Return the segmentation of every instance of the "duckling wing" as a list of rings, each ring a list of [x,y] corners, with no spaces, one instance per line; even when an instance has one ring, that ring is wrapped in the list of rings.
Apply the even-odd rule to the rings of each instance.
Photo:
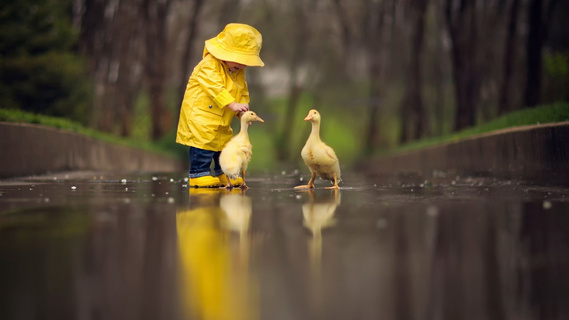
[[[314,162],[324,166],[330,166],[339,161],[333,149],[322,142],[321,144],[316,145],[316,147],[312,149],[313,155],[315,161]]]

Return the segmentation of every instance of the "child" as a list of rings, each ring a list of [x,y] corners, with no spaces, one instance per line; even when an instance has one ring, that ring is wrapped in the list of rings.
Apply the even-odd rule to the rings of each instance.
[[[254,28],[245,24],[232,23],[227,25],[222,32],[215,37],[206,41],[202,60],[194,69],[189,79],[181,107],[177,133],[176,142],[190,147],[189,154],[190,166],[189,175],[191,187],[215,187],[227,184],[227,178],[221,169],[219,163],[219,156],[222,149],[234,134],[230,126],[233,116],[239,116],[249,109],[250,98],[245,77],[245,67],[250,66],[265,66],[259,55],[262,44],[262,35]],[[210,168],[212,160],[214,161],[214,176],[211,175]],[[230,182],[238,185],[242,183],[242,178]]]

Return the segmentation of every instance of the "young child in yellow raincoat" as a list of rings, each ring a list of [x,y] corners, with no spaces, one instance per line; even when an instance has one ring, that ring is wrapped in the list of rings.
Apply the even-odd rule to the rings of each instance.
[[[177,133],[176,142],[190,147],[189,154],[190,166],[189,175],[191,187],[214,187],[226,185],[228,179],[221,169],[219,163],[219,156],[222,149],[234,134],[230,126],[233,118],[248,110],[250,101],[248,88],[245,77],[245,67],[250,66],[265,66],[259,55],[262,45],[262,35],[254,28],[245,24],[232,23],[227,25],[222,32],[215,37],[206,41],[202,59],[194,69],[189,79],[181,107]],[[242,183],[243,179],[239,178],[231,183],[237,185]],[[214,160],[214,176],[211,175],[210,166]]]

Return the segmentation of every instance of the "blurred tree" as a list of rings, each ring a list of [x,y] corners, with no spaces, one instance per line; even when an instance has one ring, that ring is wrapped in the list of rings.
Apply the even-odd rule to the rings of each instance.
[[[185,43],[182,45],[184,49],[183,48],[181,67],[181,73],[177,85],[178,96],[177,101],[182,102],[188,80],[193,67],[190,63],[193,59],[192,51],[195,40],[198,33],[199,21],[199,15],[203,8],[204,0],[193,0],[192,3],[193,7],[188,21],[184,22],[187,26],[187,35],[185,39]]]
[[[558,3],[551,19],[551,24],[549,28],[546,46],[544,53],[544,78],[542,100],[544,103],[548,103],[560,101],[569,101],[569,31],[569,19],[566,19],[569,9],[569,2],[562,1]]]
[[[55,116],[65,117],[85,123],[87,119],[88,98],[88,80],[83,60],[74,54],[73,50],[77,37],[74,31],[71,19],[71,1],[41,0],[24,0],[16,2],[4,1],[0,4],[0,79],[2,83],[0,90],[0,107],[21,109],[32,112]]]
[[[564,13],[553,10],[556,0],[542,1],[540,19],[535,18],[531,8],[538,2],[531,0],[433,0],[320,0],[300,1],[253,0],[243,1],[217,0],[65,0],[68,12],[73,2],[75,25],[81,27],[78,51],[89,58],[89,71],[96,86],[92,123],[102,130],[130,135],[134,113],[146,113],[146,108],[132,109],[139,97],[148,97],[149,113],[145,127],[153,121],[151,137],[157,139],[175,131],[176,114],[191,70],[201,55],[203,40],[214,35],[228,22],[250,23],[262,31],[264,40],[262,55],[267,67],[248,70],[249,88],[255,91],[251,106],[264,105],[259,98],[268,97],[267,104],[273,102],[275,125],[266,128],[280,160],[296,159],[303,130],[310,130],[299,117],[305,98],[316,103],[315,107],[330,109],[327,123],[341,122],[354,141],[345,144],[369,154],[376,150],[438,132],[461,129],[522,106],[525,92],[514,88],[523,88],[530,71],[541,70],[529,50],[544,51],[544,83],[547,87],[547,102],[567,95],[564,90],[566,58],[569,54],[559,45],[567,35]],[[3,12],[11,8],[34,8],[25,18],[46,17],[38,11],[55,0],[24,0],[18,4],[4,5]],[[21,56],[9,63],[2,51],[2,73],[5,80],[11,69],[39,68],[36,64],[23,61],[30,56]],[[3,19],[1,46],[6,47],[17,37],[18,26],[11,27],[20,17]],[[77,71],[67,58],[56,59],[52,54],[50,66],[66,64],[64,68],[46,69],[49,77],[61,78],[54,73]],[[3,87],[0,94],[5,105],[13,104],[12,92]],[[549,23],[555,24],[555,39],[546,37]],[[23,76],[13,73],[9,77],[13,84]],[[353,120],[339,117],[347,112],[356,115]],[[55,33],[49,33],[37,39],[49,40]],[[540,81],[539,77],[530,77],[527,84]],[[32,33],[24,43],[37,41]],[[69,86],[76,86],[83,81],[68,81]],[[64,45],[74,49],[72,41]],[[202,45],[192,45],[198,38]]]
[[[220,27],[224,26],[229,23],[235,22],[239,12],[239,10],[242,5],[240,0],[221,0],[219,4],[218,15],[217,25]]]
[[[369,97],[367,109],[368,121],[366,125],[363,152],[368,155],[372,153],[376,147],[379,133],[378,122],[378,116],[381,104],[380,100],[382,89],[382,64],[383,60],[382,49],[384,21],[389,7],[395,8],[395,0],[388,0],[380,2],[366,0],[365,5],[365,19],[364,40],[367,44],[366,48],[369,59],[368,75],[369,81]]]
[[[119,117],[120,134],[126,137],[132,134],[134,104],[141,86],[141,62],[143,57],[141,53],[138,49],[141,45],[138,35],[141,29],[140,20],[137,14],[137,9],[141,0],[121,0],[118,4],[116,22],[116,42],[113,46],[113,56],[114,60],[110,66],[116,65],[116,73],[115,80],[110,89],[114,98],[107,102],[106,105],[117,110]]]
[[[426,64],[428,66],[425,83],[431,83],[434,93],[434,97],[430,103],[433,111],[433,126],[437,129],[430,132],[434,135],[443,135],[446,126],[445,111],[445,88],[448,82],[445,76],[449,67],[447,61],[447,55],[444,44],[445,40],[445,23],[443,18],[442,1],[431,1],[432,10],[431,19],[435,24],[430,31],[426,31],[430,37],[427,37],[427,42],[430,38],[432,42],[432,48],[430,53],[428,49],[423,53],[432,61],[427,61]]]
[[[406,93],[401,110],[401,129],[400,142],[404,143],[410,140],[415,140],[427,135],[428,123],[427,113],[425,112],[421,90],[423,86],[422,66],[421,59],[423,55],[424,23],[428,0],[411,0],[407,6],[411,28],[411,39],[410,60],[408,68],[406,83]]]
[[[477,37],[476,12],[476,2],[467,0],[454,1],[452,0],[445,0],[445,19],[452,46],[451,50],[452,54],[452,63],[457,104],[456,109],[454,125],[454,130],[457,131],[475,124],[475,112],[478,101],[479,79],[478,71],[476,68],[476,45]]]
[[[554,12],[557,0],[530,0],[528,11],[528,33],[526,45],[527,64],[526,69],[526,77],[525,106],[532,107],[538,105],[541,101],[542,74],[543,70],[542,57],[542,50],[548,31],[551,19]]]
[[[168,39],[167,20],[170,8],[173,0],[164,0],[160,1],[148,0],[142,0],[143,18],[145,30],[144,39],[146,57],[144,61],[145,71],[145,80],[148,86],[150,101],[150,111],[152,119],[152,131],[151,135],[153,140],[159,140],[172,126],[173,121],[171,112],[167,107],[167,99],[166,95],[168,68]]]
[[[132,130],[133,106],[141,85],[142,54],[140,34],[141,26],[139,14],[140,0],[85,0],[76,2],[76,17],[81,28],[79,47],[80,52],[89,57],[89,69],[95,85],[91,125],[102,131],[112,132],[118,127],[120,135],[129,136]]]
[[[282,128],[277,139],[277,152],[278,160],[285,161],[291,159],[291,138],[294,127],[295,116],[303,90],[303,84],[301,81],[301,72],[307,60],[307,47],[310,40],[313,35],[312,29],[309,25],[309,16],[315,9],[317,0],[306,1],[300,0],[295,0],[290,3],[292,12],[291,13],[294,23],[294,28],[289,29],[288,33],[292,35],[291,40],[288,44],[291,48],[291,55],[288,61],[288,68],[289,75],[288,92],[286,109],[284,113],[284,119],[281,123]]]
[[[509,13],[507,18],[508,22],[507,32],[505,38],[505,45],[503,57],[503,72],[500,92],[499,95],[499,114],[504,114],[510,111],[512,108],[510,96],[511,81],[513,72],[514,61],[516,60],[516,52],[515,48],[517,32],[518,20],[520,5],[520,0],[511,0]]]

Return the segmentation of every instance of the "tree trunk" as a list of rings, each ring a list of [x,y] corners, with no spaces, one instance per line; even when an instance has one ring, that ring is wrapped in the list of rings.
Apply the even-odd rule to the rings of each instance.
[[[135,98],[140,82],[136,74],[132,74],[136,65],[140,63],[139,48],[140,44],[137,32],[140,18],[137,14],[140,4],[140,0],[107,1],[87,0],[78,4],[77,12],[83,12],[79,18],[81,22],[81,33],[78,47],[80,52],[89,58],[89,71],[94,79],[95,91],[91,121],[90,125],[102,131],[111,132],[116,128],[120,128],[120,134],[124,136],[130,135],[132,126],[132,112]]]
[[[541,94],[541,74],[542,70],[541,53],[543,44],[542,31],[543,26],[542,19],[542,0],[531,0],[530,2],[528,14],[528,36],[526,46],[527,61],[526,76],[525,105],[528,107],[536,106],[540,102]]]
[[[450,35],[452,45],[451,52],[451,56],[457,105],[453,130],[458,131],[467,127],[474,125],[475,115],[475,110],[478,100],[478,93],[479,83],[476,67],[476,55],[475,51],[476,31],[476,26],[474,6],[475,4],[466,0],[462,0],[458,8],[453,8],[453,0],[447,0],[445,11],[447,27]]]
[[[550,0],[549,2],[544,0],[530,0],[528,16],[528,36],[526,44],[526,54],[527,56],[525,102],[526,107],[533,107],[537,105],[541,102],[542,72],[542,50],[543,44],[547,35],[548,28],[557,0]],[[546,15],[543,15],[544,7]]]
[[[499,114],[504,114],[512,110],[512,106],[510,104],[510,91],[513,65],[516,59],[516,51],[514,50],[516,39],[518,15],[520,0],[513,0],[509,12],[509,19],[505,43],[503,62],[504,68],[499,99]]]
[[[80,19],[81,31],[79,37],[79,42],[78,46],[79,52],[83,54],[89,58],[88,70],[94,82],[95,91],[93,97],[93,103],[89,125],[102,131],[110,132],[112,127],[112,121],[113,117],[110,113],[113,109],[105,102],[106,88],[110,59],[112,41],[108,39],[107,35],[112,34],[110,25],[112,21],[112,17],[108,18],[104,15],[109,1],[86,0],[82,3],[78,3],[79,8],[76,8],[76,12],[83,12],[77,19]]]
[[[184,47],[184,51],[182,55],[182,71],[178,83],[177,87],[178,97],[177,101],[182,101],[183,99],[189,77],[191,73],[192,67],[190,63],[193,59],[192,54],[193,45],[198,31],[198,18],[200,13],[203,6],[204,0],[194,0],[193,10],[187,25],[188,27],[186,42]]]
[[[410,140],[415,140],[427,135],[427,121],[421,92],[422,86],[422,69],[421,60],[423,45],[424,34],[423,30],[424,26],[424,18],[427,4],[427,0],[414,0],[410,6],[411,16],[413,26],[412,29],[409,71],[407,77],[407,94],[401,112],[401,129],[400,143],[404,143]]]
[[[346,61],[350,61],[350,50],[351,38],[350,33],[349,18],[346,11],[343,7],[340,0],[333,0],[332,3],[334,10],[334,12],[337,17],[341,32],[342,46],[340,47],[342,60],[348,62]]]
[[[363,148],[364,155],[370,155],[374,152],[379,131],[377,119],[381,103],[380,99],[382,79],[382,56],[381,51],[382,37],[385,15],[385,9],[386,3],[375,4],[374,2],[369,2],[370,13],[369,17],[371,26],[367,34],[367,42],[369,43],[368,54],[370,60],[369,75],[369,85],[368,116],[368,120]]]
[[[303,0],[297,0],[291,5],[294,7],[296,22],[295,35],[291,38],[294,39],[294,51],[289,65],[290,77],[288,92],[288,102],[282,129],[280,134],[277,139],[277,156],[279,161],[283,161],[290,160],[291,156],[292,131],[294,127],[294,122],[299,101],[303,91],[302,86],[299,82],[299,73],[306,55],[305,47],[310,37],[309,29],[307,25],[308,19],[306,15],[310,11],[302,8]],[[312,6],[313,2],[307,5]]]
[[[118,65],[115,97],[116,101],[116,107],[120,116],[118,120],[121,128],[121,135],[127,137],[131,135],[132,129],[133,112],[135,100],[140,84],[140,78],[135,72],[137,64],[140,64],[141,60],[137,46],[139,20],[136,9],[140,6],[140,0],[123,0],[119,2],[117,17],[118,21],[117,40],[115,46],[117,51]]]
[[[432,71],[432,73],[435,89],[435,93],[434,108],[436,120],[437,135],[442,136],[445,128],[445,114],[444,91],[445,84],[443,71],[444,65],[446,65],[445,52],[442,37],[437,37],[435,44],[435,59]],[[442,23],[437,14],[435,33],[444,33],[444,20]],[[436,7],[436,11],[440,13],[440,2],[436,1],[433,3]]]
[[[159,140],[166,132],[172,122],[171,115],[166,105],[166,95],[167,41],[167,32],[166,27],[169,10],[172,0],[155,1],[149,0],[143,0],[143,13],[146,29],[145,39],[146,45],[145,75],[149,88],[150,109],[152,120],[152,129],[151,136],[153,140]]]

